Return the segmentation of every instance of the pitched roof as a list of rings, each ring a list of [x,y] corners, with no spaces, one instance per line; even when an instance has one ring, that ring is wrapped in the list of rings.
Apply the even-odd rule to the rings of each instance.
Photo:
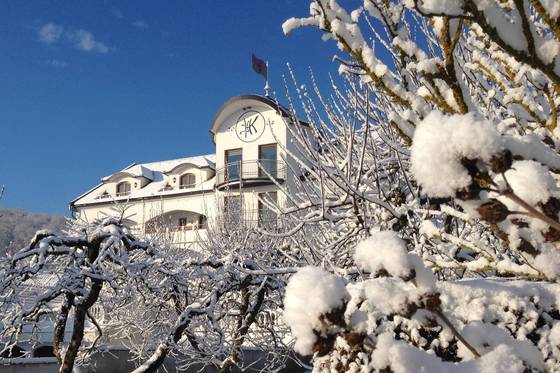
[[[100,203],[111,203],[115,201],[123,201],[178,194],[184,194],[186,190],[178,189],[166,189],[170,178],[168,174],[179,166],[185,164],[193,165],[198,168],[206,168],[215,169],[215,154],[204,155],[139,164],[132,164],[117,172],[101,179],[101,183],[70,202],[70,207]],[[147,185],[140,189],[132,190],[130,194],[126,196],[112,197],[106,192],[105,184],[112,178],[119,175],[129,175],[135,177],[144,177],[150,181]],[[193,190],[189,190],[189,192],[203,192],[212,191],[214,186],[214,178],[202,182],[195,186]]]

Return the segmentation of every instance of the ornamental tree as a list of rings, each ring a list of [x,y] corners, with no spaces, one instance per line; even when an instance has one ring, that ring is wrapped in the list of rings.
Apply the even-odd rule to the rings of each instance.
[[[560,97],[560,36],[558,29],[560,6],[554,1],[407,0],[403,1],[366,0],[351,10],[335,1],[312,0],[309,17],[286,20],[283,27],[286,34],[301,26],[321,29],[324,41],[334,41],[342,54],[335,57],[343,80],[328,98],[322,95],[313,78],[310,89],[291,78],[297,98],[291,103],[300,106],[312,128],[312,136],[300,134],[295,130],[298,156],[306,174],[284,211],[304,233],[309,228],[317,234],[303,234],[296,240],[309,252],[322,252],[311,263],[345,279],[347,293],[308,289],[327,299],[308,320],[310,331],[300,352],[315,352],[315,369],[364,369],[368,371],[410,371],[424,361],[428,369],[467,369],[447,362],[464,362],[472,370],[503,370],[505,366],[538,371],[557,369],[558,355],[555,322],[559,317],[555,306],[560,255],[558,174],[560,163],[557,126]],[[495,311],[494,317],[465,315],[461,308],[474,298]],[[428,292],[416,278],[426,265],[438,281]],[[384,245],[377,230],[397,232],[403,243]],[[382,290],[400,300],[387,306],[378,295]],[[400,256],[390,254],[403,249],[422,263]],[[382,262],[383,255],[404,264],[396,271],[394,261]],[[449,281],[472,278],[472,286]],[[494,290],[501,286],[501,297],[510,297],[510,302],[503,302]],[[403,359],[386,359],[390,350]],[[364,255],[364,239],[372,250]],[[363,326],[358,322],[364,318],[371,321]],[[520,281],[504,283],[504,278]]]
[[[70,228],[70,233],[62,235],[47,231],[39,231],[28,246],[0,262],[0,307],[3,317],[0,339],[2,356],[9,356],[19,343],[28,343],[33,346],[39,342],[39,332],[52,332],[53,350],[60,366],[60,372],[71,372],[78,358],[82,361],[97,347],[97,343],[107,332],[111,325],[97,320],[104,312],[111,312],[123,303],[133,301],[128,294],[133,293],[139,296],[156,295],[164,302],[171,292],[183,287],[184,283],[174,263],[165,260],[158,247],[152,243],[138,240],[117,219],[108,219],[89,225],[82,225],[77,222]],[[150,306],[157,309],[157,303]]]

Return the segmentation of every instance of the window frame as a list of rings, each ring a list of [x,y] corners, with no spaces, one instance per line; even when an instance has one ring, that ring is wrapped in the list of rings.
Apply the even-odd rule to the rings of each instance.
[[[198,217],[198,228],[201,229],[206,229],[207,223],[207,218],[204,214],[200,214]]]
[[[274,169],[270,173],[273,178],[277,178],[278,156],[278,143],[269,143],[267,144],[260,144],[258,147],[258,161],[260,165],[264,159],[265,160],[269,160],[274,162]],[[271,148],[274,147],[275,153],[275,159],[266,159],[262,157],[262,149],[267,148]],[[261,166],[264,168],[265,166],[261,164],[258,168],[258,177],[262,178],[263,177],[268,177],[261,168]]]
[[[190,189],[195,187],[196,185],[196,176],[195,174],[191,172],[187,172],[187,173],[182,174],[179,179],[179,189]],[[192,177],[193,181],[193,183],[189,184],[183,184],[183,180],[186,178],[190,178],[188,177]]]
[[[238,168],[238,173],[237,178],[234,178],[234,180],[238,179],[241,180],[243,175],[242,171],[243,157],[243,149],[241,146],[240,148],[236,148],[228,149],[224,150],[224,155],[225,175],[225,179],[229,181],[229,168],[230,164],[232,164],[235,162],[229,162],[228,157],[228,153],[236,151],[238,151],[240,155],[240,158]]]
[[[119,182],[116,186],[116,195],[117,197],[126,196],[131,194],[132,188],[131,183],[127,181],[121,181],[123,182]],[[121,186],[128,186],[128,190],[122,191],[121,190]]]
[[[179,229],[184,229],[188,224],[188,218],[186,217],[182,217],[178,219],[178,225]]]
[[[276,191],[273,191],[269,192],[262,192],[258,193],[258,197],[259,197],[258,201],[257,212],[258,216],[257,217],[257,222],[258,226],[263,226],[263,221],[265,224],[268,223],[263,220],[264,216],[263,212],[266,210],[269,211],[275,215],[276,221],[277,223],[278,216],[275,212],[269,209],[261,200],[267,198],[271,198],[269,197],[274,196],[273,200],[277,205],[278,201],[278,192]]]
[[[96,199],[103,199],[110,198],[111,196],[107,190],[105,190],[105,191],[96,197]]]

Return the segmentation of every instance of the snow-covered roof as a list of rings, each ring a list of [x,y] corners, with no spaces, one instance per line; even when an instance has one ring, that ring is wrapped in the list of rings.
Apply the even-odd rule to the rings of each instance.
[[[114,174],[112,174],[104,177],[100,180],[104,181],[108,180],[117,175],[123,174],[127,174],[131,176],[137,177],[141,176],[153,181],[154,179],[154,171],[156,172],[167,173],[172,171],[179,166],[185,164],[190,164],[200,168],[207,167],[215,169],[215,154],[209,154],[207,155],[188,157],[170,160],[160,161],[142,164],[133,164]]]
[[[190,165],[200,168],[206,168],[215,169],[215,154],[204,155],[139,164],[133,164],[111,175],[102,178],[100,184],[75,199],[70,203],[70,207],[86,205],[98,203],[111,203],[114,201],[122,201],[179,194],[192,193],[199,193],[213,190],[214,184],[214,178],[202,182],[196,185],[191,189],[168,189],[170,176],[168,174],[182,165]],[[143,188],[131,190],[130,194],[125,196],[114,196],[107,194],[106,183],[114,180],[121,175],[146,178],[149,182]]]
[[[134,164],[115,174],[110,175],[102,178],[102,181],[106,181],[117,176],[122,175],[126,175],[136,177],[143,177],[149,180],[153,180],[153,171],[140,164]]]
[[[179,166],[185,164],[190,164],[194,165],[199,168],[208,167],[215,170],[215,154],[207,154],[209,155],[196,156],[178,159],[155,162],[143,164],[146,167],[152,170],[161,172],[168,173],[172,171]]]

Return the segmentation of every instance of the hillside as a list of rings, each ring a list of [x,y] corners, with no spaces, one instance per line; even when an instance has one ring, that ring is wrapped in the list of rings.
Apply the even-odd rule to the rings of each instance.
[[[14,209],[0,208],[0,255],[6,253],[12,253],[28,244],[37,230],[44,229],[59,231],[64,227],[66,218],[58,215],[38,214],[19,209]]]

